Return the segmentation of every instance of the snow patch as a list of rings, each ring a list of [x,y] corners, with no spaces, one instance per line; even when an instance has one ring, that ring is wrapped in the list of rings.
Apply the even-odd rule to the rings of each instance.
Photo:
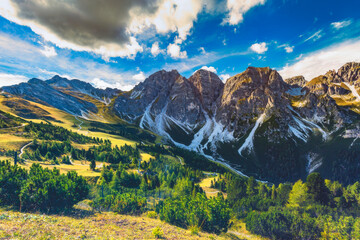
[[[354,85],[350,85],[348,82],[344,82],[345,85],[349,88],[352,93],[355,98],[356,96],[356,101],[360,102],[360,96],[357,91]]]
[[[242,152],[247,149],[251,151],[253,148],[253,143],[254,135],[257,129],[263,122],[266,116],[266,115],[265,111],[264,113],[260,115],[260,116],[257,120],[255,124],[255,125],[251,131],[249,135],[246,139],[243,145],[239,148],[238,152],[242,157]]]
[[[309,136],[305,133],[303,133],[298,130],[290,125],[289,126],[289,131],[298,138],[304,141],[305,142],[307,142],[307,138]]]
[[[306,155],[306,159],[308,160],[307,170],[308,174],[312,173],[313,172],[317,169],[322,165],[322,158],[320,158],[318,154],[314,153],[309,153]]]
[[[130,96],[129,98],[132,99],[134,99],[138,97],[142,94],[142,90],[140,91],[133,91]]]

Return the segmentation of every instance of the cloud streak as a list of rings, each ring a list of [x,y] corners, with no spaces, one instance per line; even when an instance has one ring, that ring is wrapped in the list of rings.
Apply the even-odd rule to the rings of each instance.
[[[287,78],[299,75],[303,75],[306,80],[310,80],[315,77],[325,73],[329,70],[334,69],[338,69],[344,64],[348,62],[360,62],[360,55],[358,54],[360,51],[360,38],[355,40],[347,41],[340,44],[337,44],[318,51],[316,51],[305,56],[295,63],[289,66],[286,66],[279,71],[283,78]]]

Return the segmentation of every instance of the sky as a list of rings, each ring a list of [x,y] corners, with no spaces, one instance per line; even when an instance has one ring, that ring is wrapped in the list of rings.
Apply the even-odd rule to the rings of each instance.
[[[280,72],[284,79],[292,76],[303,75],[309,80],[332,69],[336,70],[349,61],[360,61],[360,1],[355,0],[266,0],[82,0],[0,0],[0,86],[11,85],[26,81],[31,78],[48,79],[55,75],[86,81],[99,88],[114,87],[127,91],[156,71],[177,69],[184,77],[189,77],[197,70],[203,68],[217,73],[224,82],[231,76],[243,72],[248,66],[261,67],[268,66]]]

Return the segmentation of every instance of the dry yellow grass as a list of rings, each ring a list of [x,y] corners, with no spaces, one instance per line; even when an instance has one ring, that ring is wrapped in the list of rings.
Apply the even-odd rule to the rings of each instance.
[[[155,158],[153,156],[147,153],[142,153],[140,154],[141,156],[142,161],[144,161],[148,162],[150,159],[151,158]]]
[[[233,223],[231,227],[228,231],[226,235],[230,237],[235,237],[231,239],[238,239],[257,240],[268,240],[268,239],[263,237],[252,234],[248,231],[246,229],[246,225],[243,221],[235,219],[232,220]]]
[[[25,163],[19,165],[24,168],[29,169],[33,163],[37,163],[41,165],[42,167],[52,169],[56,168],[60,170],[60,173],[65,173],[65,174],[70,171],[75,171],[80,175],[85,177],[89,177],[100,176],[100,171],[104,163],[106,165],[109,163],[97,162],[96,163],[97,167],[97,171],[94,171],[90,170],[89,166],[90,162],[88,161],[81,161],[73,160],[73,164],[62,164],[56,165],[45,162],[43,162],[27,160]]]
[[[209,187],[211,186],[211,181],[214,181],[219,178],[217,177],[206,177],[208,178],[204,178],[199,184],[205,192],[207,196],[208,197],[212,197],[217,196],[217,194],[222,191],[220,191],[217,189]],[[226,195],[224,192],[224,197],[226,197]]]
[[[32,140],[23,137],[10,134],[0,134],[0,151],[1,149],[10,150],[20,150],[20,148]]]
[[[156,227],[160,227],[164,234],[164,239],[196,239],[200,240],[204,239],[227,239],[224,237],[201,232],[197,235],[191,235],[190,231],[174,226],[170,225],[159,220],[150,218],[143,216],[134,216],[120,215],[112,213],[99,213],[91,214],[91,212],[87,212],[77,216],[46,215],[23,213],[12,211],[0,210],[0,239],[155,239],[151,231]]]

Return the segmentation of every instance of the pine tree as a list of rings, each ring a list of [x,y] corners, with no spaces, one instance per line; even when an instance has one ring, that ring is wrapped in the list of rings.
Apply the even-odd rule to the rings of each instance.
[[[293,187],[289,195],[288,205],[286,206],[291,207],[296,207],[303,206],[306,202],[308,199],[307,187],[306,186],[301,180],[298,180],[293,186]]]
[[[90,169],[93,171],[95,171],[96,167],[96,163],[95,159],[92,159],[90,165]]]
[[[319,173],[314,172],[310,174],[307,178],[306,183],[310,197],[313,201],[318,202],[322,204],[327,204],[329,201],[329,191],[325,184],[324,180]]]
[[[271,198],[272,200],[276,200],[276,190],[275,185],[276,184],[272,185],[271,194]]]

